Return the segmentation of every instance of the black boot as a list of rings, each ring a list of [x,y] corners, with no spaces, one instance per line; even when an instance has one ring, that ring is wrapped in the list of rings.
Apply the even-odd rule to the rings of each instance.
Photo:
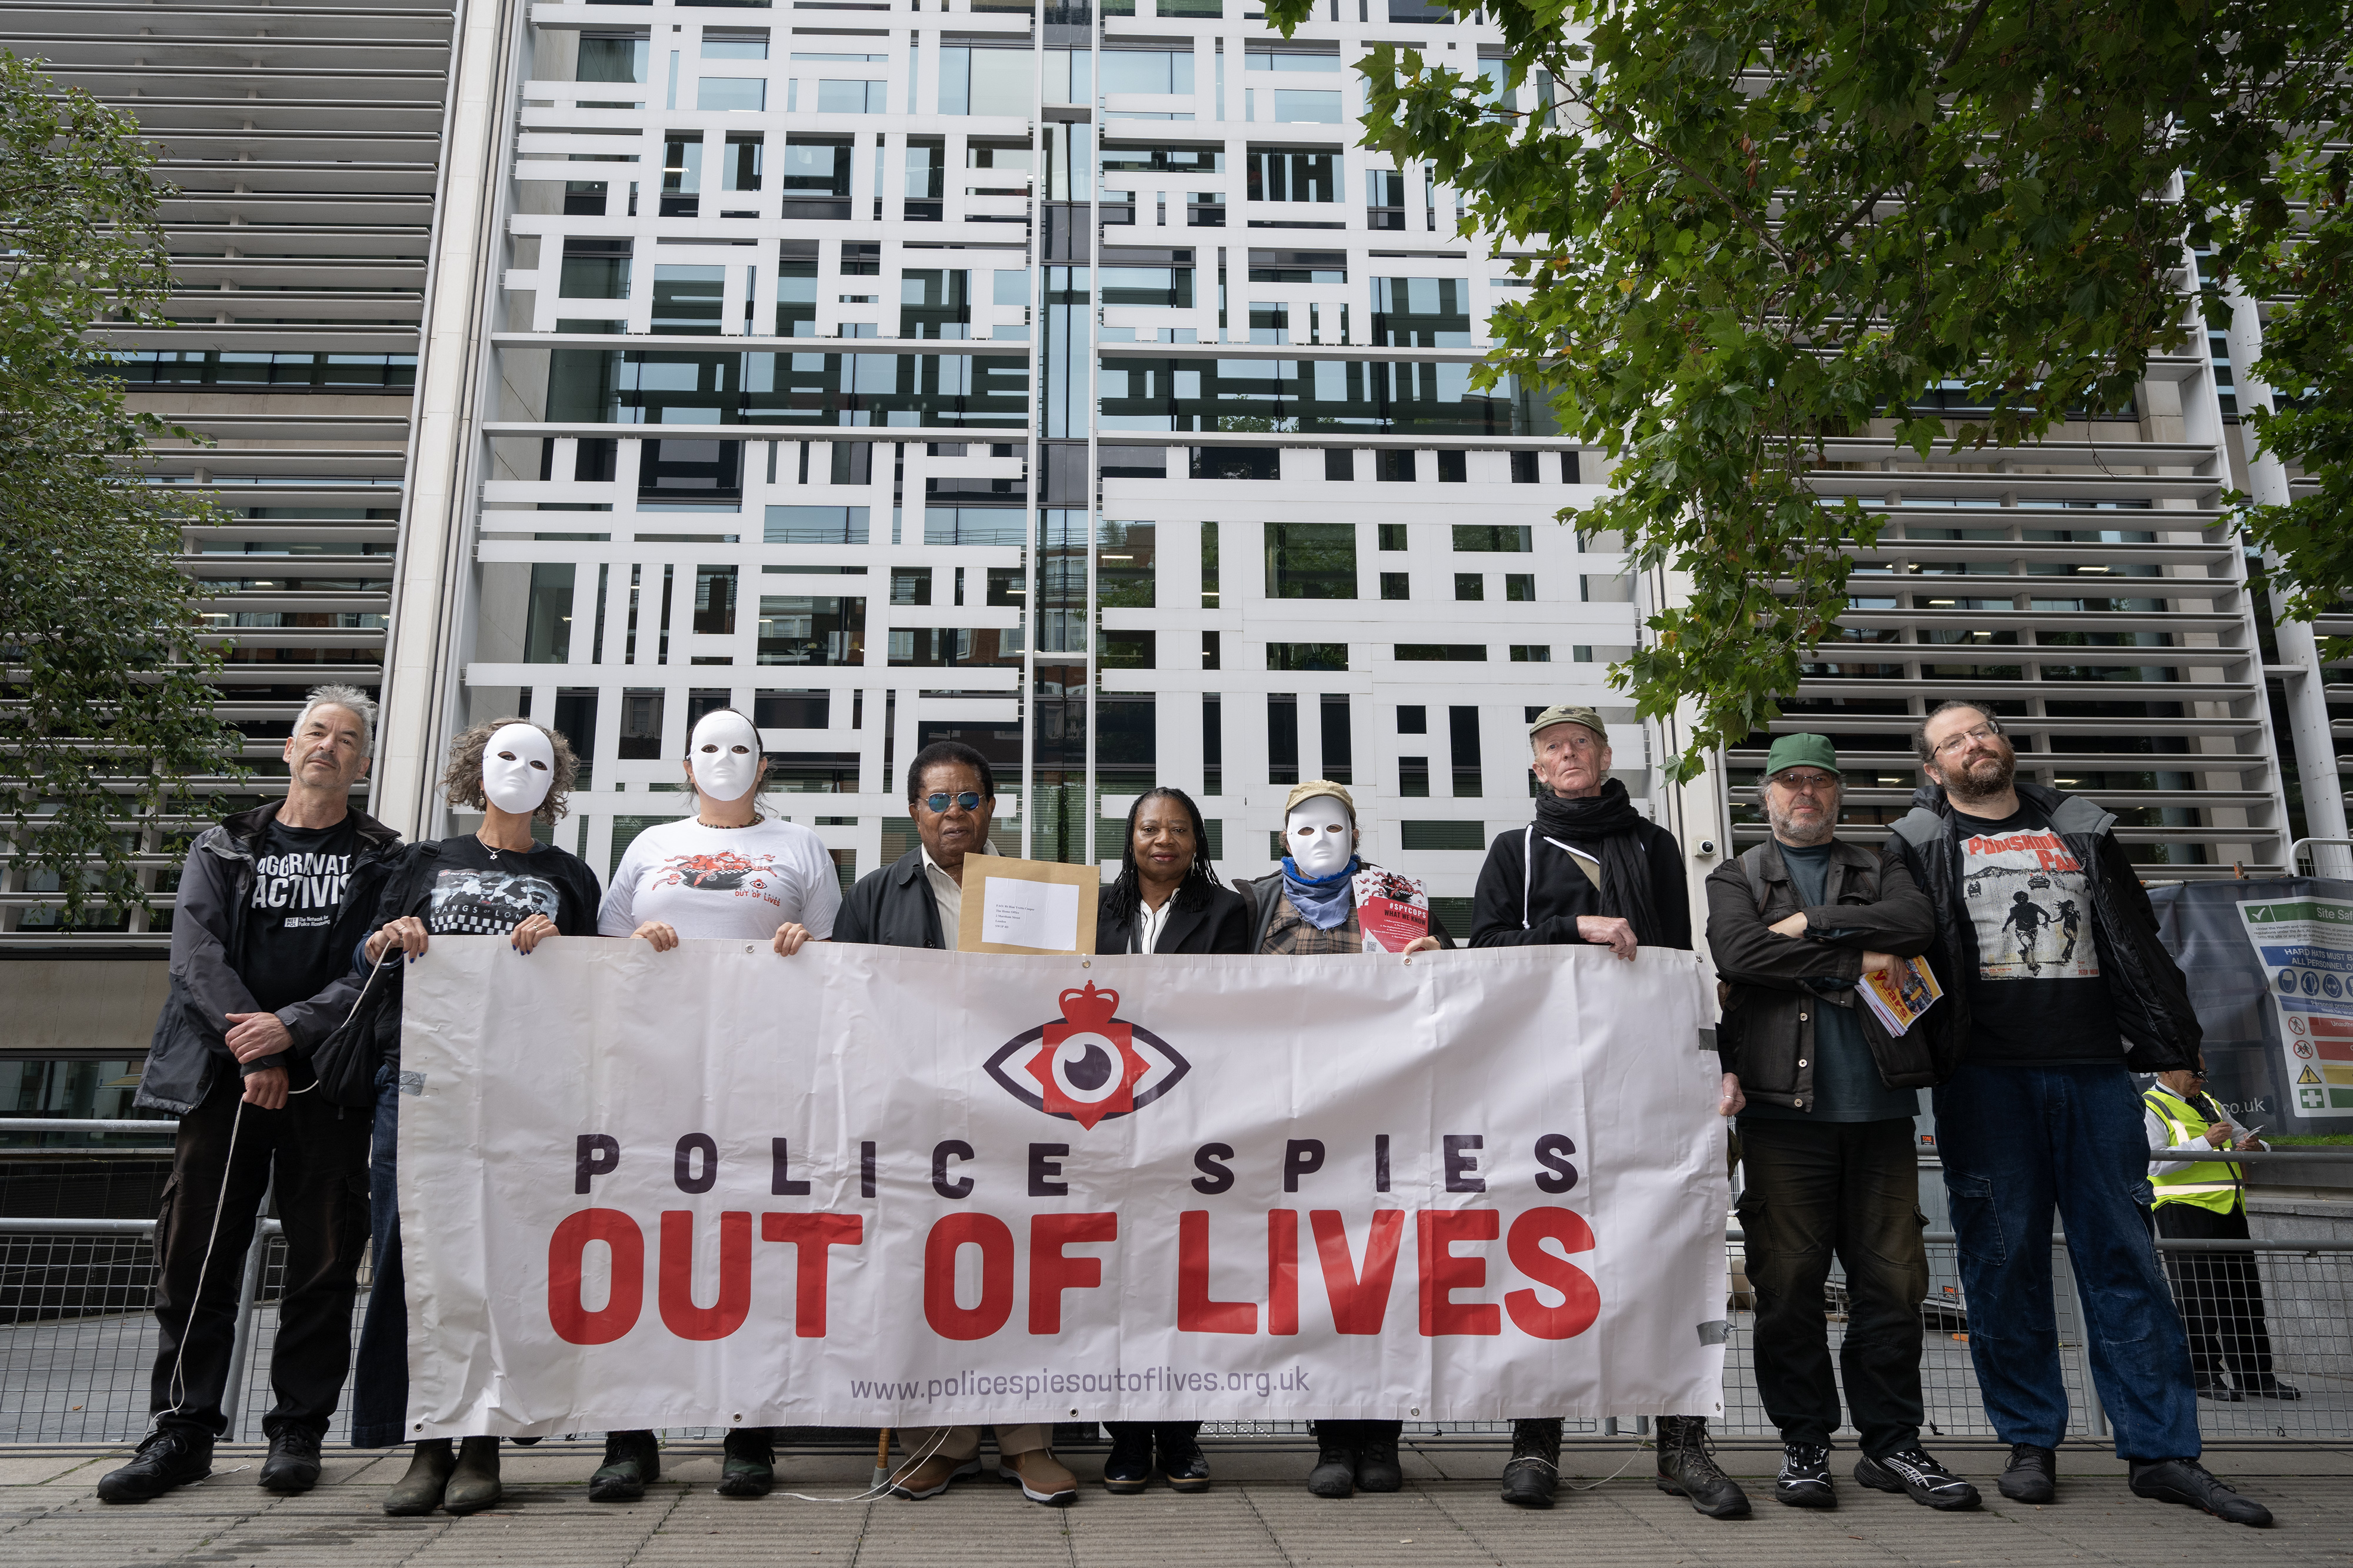
[[[305,1428],[288,1426],[271,1435],[269,1452],[257,1478],[259,1485],[276,1493],[292,1495],[307,1492],[316,1485],[322,1472],[320,1436]]]
[[[611,1432],[607,1435],[604,1464],[591,1476],[588,1491],[590,1500],[601,1502],[631,1501],[642,1498],[646,1485],[659,1479],[660,1467],[659,1447],[651,1430]]]
[[[1105,1490],[1121,1496],[1145,1492],[1154,1468],[1154,1429],[1150,1423],[1138,1422],[1110,1423],[1111,1447],[1101,1473]]]
[[[1185,1494],[1207,1491],[1211,1481],[1208,1461],[1198,1441],[1198,1423],[1195,1422],[1157,1423],[1155,1431],[1157,1469],[1173,1490]]]
[[[193,1428],[165,1426],[147,1436],[139,1447],[132,1461],[101,1477],[97,1489],[99,1500],[111,1503],[144,1502],[177,1487],[203,1479],[211,1472],[212,1439]]]
[[[452,1442],[448,1439],[424,1439],[415,1444],[409,1470],[386,1492],[381,1507],[386,1515],[411,1516],[431,1513],[441,1505],[448,1479],[457,1464]]]
[[[1393,1493],[1401,1490],[1403,1479],[1398,1456],[1398,1442],[1402,1423],[1391,1421],[1376,1421],[1358,1423],[1358,1447],[1356,1473],[1356,1490],[1370,1493]]]
[[[723,1476],[715,1490],[721,1495],[733,1497],[765,1497],[775,1486],[774,1433],[771,1428],[731,1428],[723,1441]]]
[[[489,1436],[463,1437],[442,1499],[444,1511],[462,1516],[488,1509],[502,1499],[502,1487],[500,1475],[500,1437]]]
[[[2264,1506],[2242,1497],[2211,1474],[2196,1459],[2169,1459],[2154,1461],[2131,1460],[2128,1465],[2130,1491],[2141,1497],[2197,1508],[2229,1522],[2268,1529],[2274,1518]]]
[[[1688,1498],[1696,1510],[1711,1518],[1726,1519],[1746,1516],[1751,1508],[1745,1493],[1714,1461],[1704,1417],[1661,1416],[1656,1419],[1658,1471],[1655,1484],[1663,1491]]]
[[[1353,1495],[1357,1457],[1357,1423],[1338,1421],[1318,1421],[1312,1424],[1318,1444],[1318,1458],[1307,1479],[1306,1489],[1313,1496],[1343,1500]]]
[[[1516,1419],[1514,1423],[1512,1455],[1502,1475],[1501,1495],[1504,1501],[1525,1507],[1546,1509],[1552,1507],[1556,1488],[1563,1423],[1559,1418]]]

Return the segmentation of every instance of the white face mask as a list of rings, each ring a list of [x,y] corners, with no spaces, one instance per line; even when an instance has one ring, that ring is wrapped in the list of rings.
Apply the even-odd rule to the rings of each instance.
[[[696,726],[691,736],[690,755],[697,792],[714,802],[731,803],[744,798],[755,786],[762,757],[761,742],[755,729],[738,713],[723,710],[707,714]]]
[[[1285,847],[1303,877],[1319,881],[1344,869],[1352,857],[1354,835],[1347,812],[1337,800],[1328,795],[1311,798],[1290,812],[1286,817]]]
[[[483,791],[489,801],[509,814],[522,815],[535,811],[544,801],[552,785],[554,753],[551,740],[534,725],[515,722],[498,729],[486,745],[482,767]]]

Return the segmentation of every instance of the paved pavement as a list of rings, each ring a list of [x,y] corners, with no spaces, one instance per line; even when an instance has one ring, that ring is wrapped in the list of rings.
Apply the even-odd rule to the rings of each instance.
[[[2008,1504],[1989,1484],[2001,1452],[1987,1446],[1941,1445],[1942,1458],[1984,1484],[1989,1504],[1971,1515],[1939,1515],[1845,1482],[1834,1513],[1782,1509],[1768,1500],[1776,1449],[1740,1445],[1721,1456],[1759,1501],[1748,1521],[1713,1522],[1650,1485],[1648,1453],[1609,1439],[1572,1447],[1564,1467],[1588,1487],[1546,1514],[1507,1508],[1493,1492],[1504,1452],[1495,1445],[1434,1442],[1411,1453],[1404,1493],[1335,1502],[1308,1498],[1298,1484],[1313,1457],[1297,1444],[1212,1443],[1217,1484],[1207,1495],[1113,1498],[1093,1485],[1101,1451],[1067,1455],[1084,1482],[1079,1507],[1047,1510],[997,1482],[974,1481],[927,1503],[862,1499],[871,1456],[786,1450],[782,1483],[816,1498],[718,1498],[716,1444],[683,1444],[668,1450],[666,1478],[635,1506],[590,1505],[583,1484],[600,1450],[575,1443],[506,1449],[507,1502],[472,1519],[387,1520],[378,1502],[406,1460],[332,1450],[323,1484],[304,1498],[275,1499],[252,1484],[261,1449],[223,1447],[210,1479],[146,1505],[111,1507],[95,1501],[94,1480],[127,1450],[96,1446],[0,1448],[0,1560],[17,1568],[114,1568],[170,1563],[397,1568],[480,1563],[580,1568],[799,1564],[923,1568],[1309,1568],[1716,1564],[1750,1568],[2060,1568],[2064,1565],[2353,1564],[2353,1448],[2305,1449],[2275,1445],[2209,1451],[2209,1466],[2277,1513],[2279,1528],[2257,1532],[2129,1495],[2118,1462],[2089,1447],[2063,1453],[2061,1500],[2042,1509]]]

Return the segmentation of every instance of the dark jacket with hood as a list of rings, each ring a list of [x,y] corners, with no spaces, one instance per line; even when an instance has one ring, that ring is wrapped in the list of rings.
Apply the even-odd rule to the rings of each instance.
[[[288,1064],[284,1055],[239,1065],[225,1043],[227,1013],[261,1010],[233,965],[241,949],[261,837],[283,801],[274,801],[227,818],[201,833],[190,851],[180,879],[172,927],[169,994],[155,1027],[135,1103],[185,1116],[203,1100],[221,1069],[247,1075]],[[385,870],[400,853],[399,835],[362,812],[350,811],[360,841],[338,921],[338,941],[329,950],[342,952],[364,935]],[[298,1060],[342,1023],[358,997],[363,976],[341,974],[315,995],[277,1011],[294,1041],[291,1053]]]
[[[2161,940],[2153,910],[2137,873],[2112,832],[2115,816],[2088,800],[2021,779],[2013,785],[2021,801],[2042,813],[2084,872],[2090,905],[2089,922],[2118,1032],[2126,1045],[2125,1065],[2135,1072],[2150,1073],[2190,1068],[2199,1061],[2202,1033],[2179,965]],[[1894,824],[1888,853],[1900,857],[1932,905],[1938,931],[1933,961],[1966,1057],[1970,1027],[1969,987],[1975,976],[1975,943],[1960,895],[1961,842],[1952,808],[1940,786],[1923,784],[1915,794],[1912,810]]]
[[[1816,1024],[1823,1006],[1851,1007],[1883,1081],[1894,1089],[1933,1086],[1950,1074],[1956,1036],[1944,1027],[1950,1011],[1935,1006],[1902,1036],[1892,1036],[1854,991],[1866,951],[1912,958],[1928,950],[1936,934],[1935,914],[1900,858],[1834,841],[1820,907],[1802,905],[1778,842],[1769,839],[1712,870],[1704,885],[1709,907],[1707,940],[1719,978],[1729,989],[1716,1038],[1724,1070],[1738,1075],[1744,1093],[1752,1100],[1801,1109],[1815,1106]],[[1771,925],[1802,910],[1810,923],[1805,936],[1791,939],[1770,931]]]

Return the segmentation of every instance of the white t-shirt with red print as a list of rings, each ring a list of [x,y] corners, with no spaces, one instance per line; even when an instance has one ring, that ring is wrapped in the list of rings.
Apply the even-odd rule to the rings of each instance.
[[[816,938],[829,938],[841,900],[836,867],[818,836],[807,826],[768,818],[740,828],[713,828],[688,817],[645,829],[630,843],[612,878],[598,917],[600,935],[627,937],[646,921],[667,922],[683,938],[767,940],[782,923],[799,923]]]

